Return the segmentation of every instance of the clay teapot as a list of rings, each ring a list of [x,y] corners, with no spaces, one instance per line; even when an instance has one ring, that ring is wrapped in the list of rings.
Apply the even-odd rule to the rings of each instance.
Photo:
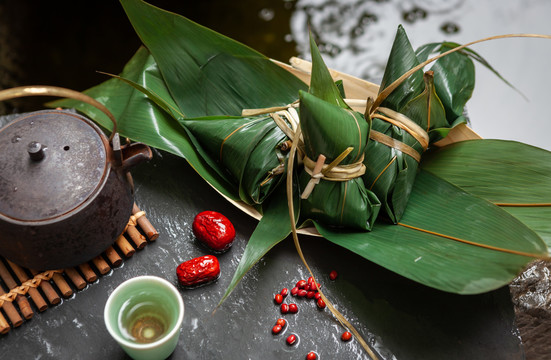
[[[0,91],[0,101],[18,97],[41,95],[74,98],[94,106],[106,114],[113,123],[113,130],[109,138],[92,121],[81,115],[63,110],[46,110],[24,114],[0,129],[0,255],[19,265],[36,270],[60,269],[77,265],[92,259],[108,248],[124,230],[131,215],[134,202],[134,189],[129,169],[139,163],[151,159],[152,153],[148,146],[138,143],[122,146],[116,128],[116,120],[105,106],[84,94],[67,89],[47,86],[28,86]]]

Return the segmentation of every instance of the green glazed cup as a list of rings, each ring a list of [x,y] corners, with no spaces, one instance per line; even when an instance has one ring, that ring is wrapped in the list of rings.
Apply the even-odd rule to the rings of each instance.
[[[140,276],[128,280],[119,285],[108,298],[104,310],[104,319],[107,330],[131,358],[139,360],[165,359],[171,355],[177,345],[184,314],[184,306],[182,298],[178,290],[167,280],[154,276]]]

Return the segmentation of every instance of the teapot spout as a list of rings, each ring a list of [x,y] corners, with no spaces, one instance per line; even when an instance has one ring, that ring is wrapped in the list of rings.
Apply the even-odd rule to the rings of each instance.
[[[152,152],[149,146],[142,143],[132,143],[121,148],[122,154],[122,169],[126,171],[135,166],[145,161],[148,161],[152,159]]]

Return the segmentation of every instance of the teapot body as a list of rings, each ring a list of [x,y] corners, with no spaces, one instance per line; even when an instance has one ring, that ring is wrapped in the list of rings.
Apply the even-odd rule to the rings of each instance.
[[[132,213],[134,198],[128,179],[129,174],[110,169],[109,173],[95,194],[80,206],[70,212],[59,217],[42,221],[22,221],[11,219],[0,214],[0,254],[9,260],[21,266],[37,270],[61,269],[79,265],[99,255],[115,242],[117,237],[122,234]]]
[[[128,146],[130,156],[125,160],[125,149],[120,146],[118,135],[113,138],[112,145],[103,133],[92,121],[78,114],[59,110],[45,110],[24,115],[0,129],[0,255],[21,266],[37,270],[61,269],[78,265],[99,255],[105,250],[123,233],[131,215],[134,202],[133,183],[128,169],[133,165],[151,158],[151,151],[146,145]]]

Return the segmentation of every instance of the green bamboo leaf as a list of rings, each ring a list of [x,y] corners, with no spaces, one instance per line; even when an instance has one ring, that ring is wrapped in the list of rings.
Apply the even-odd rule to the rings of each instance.
[[[429,72],[424,74],[425,88],[422,93],[410,101],[401,109],[401,113],[408,117],[416,123],[429,134],[431,143],[442,138],[440,128],[447,127],[446,114],[444,107],[435,90],[434,81],[434,76]],[[436,131],[431,131],[434,129],[440,129]]]
[[[420,64],[403,27],[400,25],[398,28],[385,70],[380,87],[380,92],[382,91],[405,73]],[[408,102],[414,97],[421,93],[424,87],[423,78],[423,73],[420,69],[408,78],[385,99],[381,105],[392,109],[398,111]]]
[[[434,79],[435,89],[437,94],[445,108],[447,120],[449,124],[457,124],[460,118],[462,123],[467,121],[463,115],[466,102],[471,98],[475,84],[475,68],[473,62],[469,56],[467,50],[463,50],[449,54],[433,63],[431,69],[434,73]],[[449,43],[432,43],[420,47],[416,52],[420,63],[427,60],[429,56],[445,52],[457,46],[449,46]]]
[[[164,102],[167,108],[173,108],[175,105],[171,98],[153,59],[145,48],[140,48],[123,70],[120,76],[125,79],[126,83],[117,78],[111,79],[84,92],[102,103],[113,113],[117,120],[118,130],[121,136],[136,141],[142,142],[152,147],[164,150],[185,158],[196,171],[208,182],[215,187],[223,194],[232,199],[238,199],[236,187],[219,175],[210,165],[206,163],[193,144],[185,131],[173,117],[176,113],[168,114],[143,92],[137,89],[142,89],[150,94],[154,94],[158,97],[154,100]],[[50,103],[49,106],[55,107],[60,106],[79,110],[104,127],[110,128],[110,121],[105,114],[93,107],[75,100],[66,99]],[[128,84],[135,84],[135,89]]]
[[[338,86],[334,81],[322,57],[311,33],[310,34],[310,45],[312,60],[312,68],[310,85],[309,89],[309,93],[329,103],[343,108],[350,109],[343,99],[341,91]]]
[[[300,91],[299,95],[300,101],[300,124],[304,138],[305,149],[307,156],[315,161],[319,154],[326,155],[328,163],[332,161],[348,148],[352,147],[353,151],[348,154],[342,162],[342,164],[349,164],[358,161],[362,155],[364,151],[369,133],[370,125],[360,113],[337,106],[339,105],[332,104],[308,93]]]
[[[248,242],[239,264],[230,283],[219,304],[222,304],[235,288],[239,282],[245,275],[269,250],[288,236],[291,232],[291,226],[285,185],[283,184],[274,191],[274,195],[269,198],[263,215]],[[295,218],[298,219],[299,209],[298,196],[295,196]]]
[[[239,115],[244,108],[261,108],[288,104],[296,100],[299,89],[306,90],[306,85],[297,78],[274,63],[270,59],[246,46],[195,23],[179,15],[165,11],[139,0],[121,0],[122,5],[141,40],[153,55],[166,82],[167,87],[182,113],[187,117],[197,117],[211,115]]]
[[[336,231],[316,223],[316,228],[327,239],[401,275],[426,285],[445,291],[463,294],[471,294],[480,293],[501,287],[511,281],[523,268],[529,262],[535,258],[544,258],[548,255],[546,246],[536,234],[512,216],[498,207],[480,198],[476,197],[425,171],[421,171],[418,175],[410,199],[410,204],[398,225],[377,224],[371,232],[352,232]],[[432,231],[433,234],[419,230]]]
[[[422,162],[423,169],[495,204],[509,205],[504,209],[533,229],[551,246],[551,236],[549,236],[551,220],[551,152],[525,144],[512,141],[496,140],[471,140],[450,145],[436,151],[427,153]],[[519,206],[524,204],[533,206]]]

